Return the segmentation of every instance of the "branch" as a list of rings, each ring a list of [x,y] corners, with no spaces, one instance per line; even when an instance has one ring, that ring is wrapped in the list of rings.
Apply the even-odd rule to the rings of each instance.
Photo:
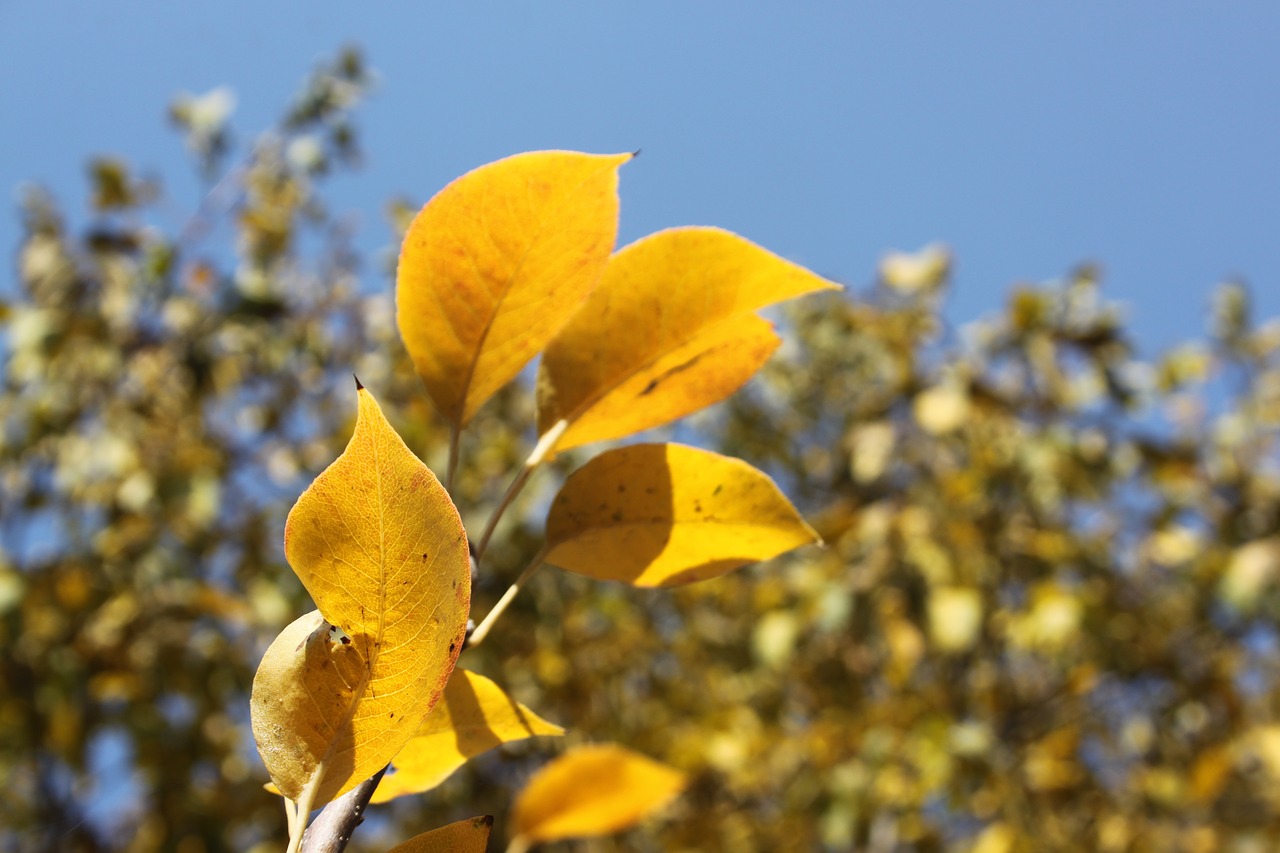
[[[363,820],[364,812],[375,790],[386,771],[385,767],[369,779],[363,782],[343,796],[329,803],[306,831],[301,848],[302,853],[342,853],[350,839],[354,830]]]

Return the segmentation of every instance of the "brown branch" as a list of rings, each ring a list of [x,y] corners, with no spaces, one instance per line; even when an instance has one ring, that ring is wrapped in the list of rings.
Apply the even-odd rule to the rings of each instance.
[[[365,810],[375,790],[386,771],[385,767],[369,779],[363,782],[343,796],[329,803],[306,831],[301,848],[302,853],[342,853],[356,828],[363,820]]]

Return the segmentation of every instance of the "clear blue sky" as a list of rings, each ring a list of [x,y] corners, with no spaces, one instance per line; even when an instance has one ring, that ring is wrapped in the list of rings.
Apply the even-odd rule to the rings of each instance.
[[[883,252],[939,240],[953,246],[959,265],[949,315],[960,322],[995,309],[1015,281],[1054,279],[1083,259],[1103,264],[1105,293],[1126,302],[1147,351],[1202,332],[1210,286],[1231,275],[1250,282],[1264,316],[1280,314],[1280,6],[1261,2],[808,3],[692,2],[347,3],[0,0],[0,184],[8,195],[24,179],[47,183],[76,215],[83,215],[83,163],[90,152],[114,153],[165,175],[180,203],[191,205],[196,193],[180,142],[165,125],[164,110],[173,93],[228,84],[239,97],[235,125],[243,134],[268,125],[312,64],[347,42],[359,43],[382,79],[374,100],[359,113],[367,165],[333,186],[335,207],[361,210],[360,246],[373,249],[388,240],[380,207],[395,192],[422,200],[463,170],[517,151],[551,147],[601,151],[644,149],[622,174],[622,242],[677,223],[723,225],[839,281],[865,285]],[[17,240],[16,216],[0,217],[0,245],[9,253]]]

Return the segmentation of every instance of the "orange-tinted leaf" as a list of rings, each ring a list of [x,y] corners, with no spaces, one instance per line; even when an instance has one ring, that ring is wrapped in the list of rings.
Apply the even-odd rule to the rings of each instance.
[[[538,383],[538,432],[545,433],[563,419],[570,424],[553,449],[561,450],[598,440],[620,437],[676,419],[727,397],[753,375],[778,344],[767,324],[752,313],[768,305],[835,285],[732,233],[715,228],[691,227],[662,231],[627,246],[612,257],[596,289],[548,348],[543,358]]]
[[[393,760],[394,772],[386,774],[373,796],[373,802],[385,802],[403,795],[425,792],[437,786],[469,759],[502,744],[538,735],[562,736],[564,729],[542,719],[528,708],[511,698],[491,680],[473,672],[457,668],[451,677],[442,699],[427,717],[415,735]]]
[[[614,744],[580,746],[567,751],[535,774],[515,802],[513,821],[517,846],[569,838],[607,835],[627,828],[666,805],[684,788],[687,779],[679,771]]]
[[[493,816],[481,816],[458,821],[416,836],[392,848],[388,853],[485,853],[493,821]]]
[[[618,580],[638,586],[672,586],[715,577],[749,563],[764,560],[819,539],[768,476],[740,460],[676,444],[643,444],[614,449],[594,458],[568,478],[553,503],[547,519],[545,562],[601,580]]]
[[[599,155],[550,151],[521,154],[483,166],[454,181],[427,203],[410,226],[403,243],[397,278],[397,319],[405,345],[438,410],[455,425],[465,425],[482,403],[511,379],[548,344],[595,285],[614,245],[618,221],[617,168],[633,155]]]
[[[410,452],[367,391],[361,389],[355,433],[342,455],[314,480],[292,509],[285,528],[285,555],[327,621],[342,630],[324,644],[314,637],[299,645],[313,630],[295,623],[277,643],[288,643],[255,680],[253,695],[255,740],[276,786],[295,801],[308,786],[315,788],[315,806],[337,797],[387,764],[417,730],[445,687],[464,638],[470,595],[470,564],[465,534],[458,513],[431,471]],[[310,709],[298,707],[295,695],[281,686],[282,672],[302,672],[331,694],[336,688],[320,650],[344,668],[341,682],[351,684],[346,694],[318,696]],[[356,686],[348,664],[354,659],[364,668],[363,683]],[[294,737],[281,735],[288,726],[307,731]]]

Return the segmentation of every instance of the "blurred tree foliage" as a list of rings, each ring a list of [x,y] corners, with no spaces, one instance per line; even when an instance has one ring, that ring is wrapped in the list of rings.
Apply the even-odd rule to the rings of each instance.
[[[1088,268],[1050,286],[1016,286],[1002,312],[953,334],[940,316],[948,259],[936,251],[922,259],[892,258],[863,293],[805,300],[785,314],[789,342],[749,389],[677,433],[768,467],[816,524],[829,546],[673,592],[636,590],[545,571],[488,642],[463,658],[581,741],[616,740],[692,772],[697,781],[667,819],[615,839],[548,849],[961,851],[1100,850],[1268,851],[1280,843],[1280,452],[1280,322],[1254,323],[1244,287],[1224,284],[1214,298],[1209,338],[1143,362]],[[210,184],[205,201],[182,227],[162,226],[161,188],[110,157],[90,165],[91,223],[73,234],[46,193],[27,193],[14,286],[1,304],[4,396],[0,399],[0,764],[0,849],[218,851],[278,848],[285,826],[247,732],[247,687],[264,646],[306,603],[281,554],[281,520],[297,494],[343,447],[354,412],[348,380],[353,368],[431,466],[443,466],[446,438],[397,342],[387,269],[361,270],[349,243],[351,221],[322,205],[325,176],[358,158],[351,113],[372,80],[358,54],[348,51],[313,75],[282,121],[231,164],[230,93],[180,97],[170,112]],[[518,785],[553,745],[523,742],[474,762],[425,798],[378,807],[352,850],[487,810],[502,818]],[[533,415],[528,388],[515,386],[488,405],[466,436],[456,499],[474,533],[528,449]],[[553,475],[543,474],[502,526],[475,589],[476,613],[484,613],[536,547]],[[389,206],[394,232],[410,207]]]

